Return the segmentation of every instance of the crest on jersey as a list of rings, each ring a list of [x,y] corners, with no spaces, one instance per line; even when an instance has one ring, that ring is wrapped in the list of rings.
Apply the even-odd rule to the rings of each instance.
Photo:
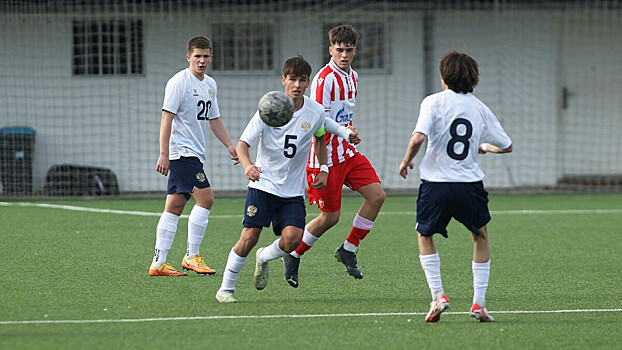
[[[200,183],[205,182],[206,178],[204,173],[200,172],[196,174],[196,178]]]
[[[258,210],[258,208],[253,205],[251,205],[247,207],[246,212],[247,216],[252,217],[254,217],[256,214]]]
[[[303,122],[301,125],[301,127],[306,134],[310,129],[311,127],[311,124],[307,122]]]
[[[324,80],[324,78],[319,78],[318,81],[318,85],[322,85],[322,84]]]
[[[210,90],[209,88],[208,93],[211,99],[212,98],[214,97],[214,92],[211,88]]]

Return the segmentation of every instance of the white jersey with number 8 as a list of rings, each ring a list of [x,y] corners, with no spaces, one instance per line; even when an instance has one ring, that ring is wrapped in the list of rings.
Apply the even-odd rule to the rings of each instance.
[[[449,89],[426,97],[422,102],[418,120],[413,133],[418,132],[427,136],[427,147],[425,155],[420,165],[420,175],[423,180],[435,182],[474,182],[481,181],[485,176],[478,164],[478,148],[481,143],[487,142],[503,149],[510,147],[512,142],[491,110],[472,94],[457,93]]]

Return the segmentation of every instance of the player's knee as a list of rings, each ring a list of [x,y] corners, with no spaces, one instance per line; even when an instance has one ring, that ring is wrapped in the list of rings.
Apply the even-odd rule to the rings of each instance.
[[[338,212],[323,212],[321,215],[323,226],[327,229],[328,229],[334,226],[339,222],[340,218],[340,213]]]
[[[366,200],[373,206],[377,208],[383,207],[382,206],[386,198],[386,194],[384,190],[381,188],[379,190],[374,192],[373,196],[372,196]]]

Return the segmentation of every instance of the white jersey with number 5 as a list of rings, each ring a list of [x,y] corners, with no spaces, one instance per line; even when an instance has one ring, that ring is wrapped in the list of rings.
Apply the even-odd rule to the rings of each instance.
[[[256,112],[241,135],[240,140],[252,146],[259,139],[259,143],[255,165],[262,169],[259,182],[249,181],[248,187],[261,190],[283,198],[290,198],[300,196],[304,196],[307,184],[306,179],[306,164],[314,133],[324,128],[324,107],[304,95],[304,103],[302,108],[294,114],[290,122],[281,127],[270,127],[264,123]]]
[[[478,148],[481,143],[486,142],[504,149],[510,147],[512,142],[491,110],[472,94],[457,93],[448,89],[429,96],[422,101],[418,120],[413,133],[418,132],[427,136],[427,147],[425,155],[420,165],[420,175],[423,180],[435,182],[474,182],[481,181],[485,176],[478,164]]]
[[[173,120],[169,148],[169,160],[175,160],[183,156],[188,157],[197,157],[205,165],[206,135],[208,120],[220,117],[217,101],[217,88],[215,80],[206,74],[202,81],[197,78],[186,68],[173,76],[168,82],[165,89],[165,95],[162,110],[167,111],[176,115]]]

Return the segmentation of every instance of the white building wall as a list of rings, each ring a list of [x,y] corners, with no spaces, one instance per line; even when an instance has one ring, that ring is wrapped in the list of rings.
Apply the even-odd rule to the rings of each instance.
[[[0,126],[23,125],[33,127],[37,132],[34,167],[35,191],[42,190],[47,170],[54,164],[68,163],[108,167],[117,174],[122,192],[165,191],[166,179],[154,170],[159,151],[158,140],[161,106],[166,82],[176,72],[187,67],[185,56],[187,40],[192,36],[202,34],[210,36],[210,18],[226,18],[232,21],[254,18],[255,14],[230,13],[207,16],[202,13],[145,13],[140,15],[144,24],[145,75],[140,77],[79,77],[71,75],[72,20],[81,16],[62,14],[38,15],[0,15],[1,28],[4,33],[0,35],[0,107]],[[431,75],[438,76],[438,60],[444,52],[454,49],[467,52],[477,59],[480,67],[480,83],[474,93],[494,111],[515,143],[515,153],[503,156],[487,155],[481,158],[481,166],[487,174],[486,185],[490,187],[543,186],[554,185],[559,177],[557,163],[559,52],[559,15],[554,12],[532,11],[436,11],[434,15],[433,29],[434,59]],[[418,115],[419,103],[425,97],[422,11],[383,12],[375,14],[361,11],[359,17],[385,21],[389,45],[387,70],[380,73],[360,71],[360,90],[355,113],[355,124],[364,140],[359,148],[376,167],[385,187],[391,189],[416,188],[419,182],[416,168],[406,181],[396,173]],[[300,53],[311,63],[315,72],[323,66],[323,22],[320,14],[286,12],[271,18],[278,27],[276,66],[273,73],[257,74],[210,72],[219,84],[219,103],[223,120],[234,143],[255,110],[258,99],[269,90],[282,90],[280,66],[283,60]],[[233,167],[226,150],[218,140],[209,135],[207,173],[215,190],[242,190],[247,183],[240,166]],[[435,88],[440,90],[440,82],[435,78]]]

